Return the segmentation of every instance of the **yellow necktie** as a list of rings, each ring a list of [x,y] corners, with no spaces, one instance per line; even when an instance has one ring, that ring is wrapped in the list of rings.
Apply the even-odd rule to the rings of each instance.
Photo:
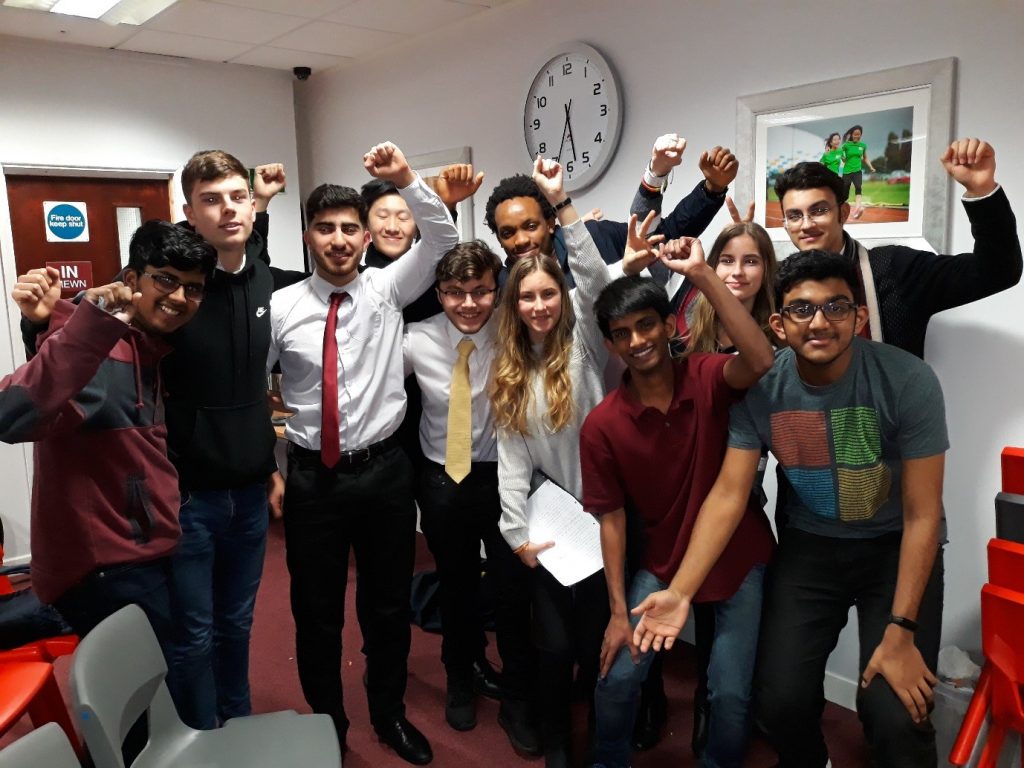
[[[471,403],[471,390],[469,374],[469,357],[476,347],[471,339],[465,338],[457,345],[458,357],[453,367],[450,388],[445,464],[445,471],[456,483],[460,483],[471,470],[472,420]]]

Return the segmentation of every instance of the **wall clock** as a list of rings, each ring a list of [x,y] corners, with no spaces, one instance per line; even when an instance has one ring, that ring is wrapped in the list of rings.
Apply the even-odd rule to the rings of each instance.
[[[591,46],[581,43],[564,44],[541,66],[530,87],[524,109],[524,137],[531,159],[539,154],[562,163],[566,191],[579,190],[595,182],[607,168],[615,153],[621,132],[622,112],[619,86],[613,70],[603,56]]]

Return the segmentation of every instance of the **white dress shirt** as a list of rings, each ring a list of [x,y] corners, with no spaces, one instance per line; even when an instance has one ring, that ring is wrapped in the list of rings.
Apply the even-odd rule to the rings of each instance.
[[[496,351],[495,334],[496,320],[494,316],[474,335],[464,335],[443,313],[408,326],[402,340],[405,375],[414,374],[422,392],[422,415],[419,427],[419,438],[424,455],[428,460],[444,465],[446,456],[448,411],[452,371],[458,357],[457,346],[465,338],[473,339],[476,347],[468,358],[472,409],[472,462],[497,462],[497,442],[492,411],[488,395],[492,365]]]
[[[459,236],[446,207],[418,176],[411,185],[399,191],[411,209],[422,239],[388,269],[369,269],[344,286],[334,286],[315,273],[304,281],[274,292],[271,302],[271,340],[267,364],[268,373],[278,361],[282,372],[281,391],[285,405],[296,413],[286,421],[285,438],[306,449],[320,450],[323,339],[331,292],[344,291],[350,296],[339,305],[337,322],[339,423],[341,451],[363,449],[394,434],[406,411],[402,355],[403,307],[414,300],[433,283],[435,267],[441,256],[457,244]]]

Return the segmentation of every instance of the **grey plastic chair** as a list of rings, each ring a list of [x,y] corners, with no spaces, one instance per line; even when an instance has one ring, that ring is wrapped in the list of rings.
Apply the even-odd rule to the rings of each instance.
[[[121,748],[129,729],[143,713],[148,713],[149,742],[131,765],[137,768],[245,766],[249,768],[280,768],[294,764],[314,768],[340,768],[342,762],[334,724],[327,715],[300,715],[292,711],[232,719],[219,729],[204,731],[193,730],[180,721],[165,683],[167,667],[157,639],[142,609],[132,604],[104,620],[82,640],[74,656],[70,678],[74,712],[96,768],[125,768]]]
[[[61,728],[54,723],[48,723],[32,731],[0,752],[0,768],[82,768],[67,737]]]

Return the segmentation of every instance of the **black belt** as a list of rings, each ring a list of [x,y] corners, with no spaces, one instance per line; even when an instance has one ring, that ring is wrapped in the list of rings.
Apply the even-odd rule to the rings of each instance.
[[[389,450],[399,445],[398,435],[394,434],[385,439],[361,449],[341,452],[336,468],[344,466],[357,466],[365,464]],[[308,449],[289,441],[288,450],[289,455],[301,459],[314,459],[321,463],[321,451]]]
[[[471,462],[471,473],[466,477],[484,481],[489,479],[496,480],[497,476],[497,461],[490,462]],[[427,459],[423,459],[425,468],[438,474],[446,474],[444,465]]]

